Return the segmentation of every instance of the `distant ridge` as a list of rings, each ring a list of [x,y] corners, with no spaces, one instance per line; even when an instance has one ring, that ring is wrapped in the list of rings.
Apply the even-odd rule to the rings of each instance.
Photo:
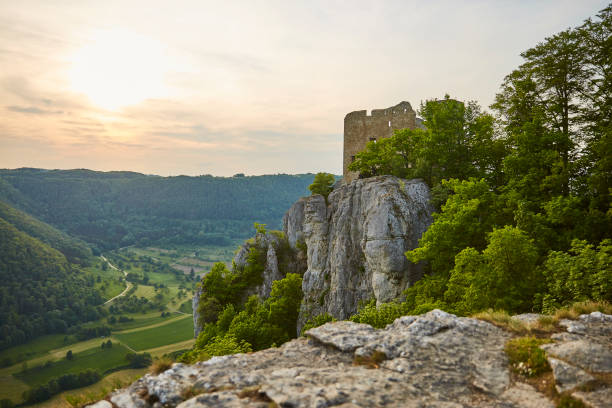
[[[126,171],[100,172],[86,169],[56,170],[22,168],[0,170],[0,200],[28,213],[73,236],[88,242],[96,252],[134,244],[143,245],[163,244],[228,245],[252,235],[253,222],[265,223],[274,229],[280,228],[282,216],[288,207],[300,197],[309,194],[308,187],[314,179],[314,174],[217,177],[209,175],[161,177]]]

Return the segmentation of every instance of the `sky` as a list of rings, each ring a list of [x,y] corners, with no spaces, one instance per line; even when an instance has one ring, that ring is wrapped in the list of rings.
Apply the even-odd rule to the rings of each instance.
[[[443,97],[447,93],[458,100],[476,100],[485,108],[491,104],[505,76],[521,64],[520,53],[559,31],[578,25],[607,6],[607,1],[585,0],[506,0],[292,1],[170,1],[0,0],[0,168],[34,167],[52,169],[86,168],[105,171],[128,170],[165,176],[210,174],[218,176],[319,172],[341,174],[343,118],[350,111],[390,107],[406,99],[416,109],[423,100]]]

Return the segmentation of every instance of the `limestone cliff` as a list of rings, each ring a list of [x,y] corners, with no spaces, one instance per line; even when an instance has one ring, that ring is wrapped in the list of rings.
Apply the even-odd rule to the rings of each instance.
[[[304,298],[298,323],[298,330],[311,317],[327,312],[338,319],[344,319],[357,312],[360,302],[366,302],[373,298],[378,302],[388,302],[401,296],[403,290],[418,280],[422,275],[422,265],[411,264],[403,253],[418,246],[418,240],[432,221],[428,186],[420,180],[404,180],[391,176],[380,176],[346,183],[340,182],[325,200],[322,195],[300,198],[283,217],[283,234],[273,232],[259,233],[240,248],[234,258],[235,267],[240,268],[246,265],[248,254],[252,247],[265,254],[264,284],[250,290],[248,294],[256,294],[263,298],[269,296],[272,281],[283,278],[289,272],[303,274],[303,286]],[[194,299],[194,323],[196,335],[199,331],[197,309],[200,292]]]
[[[422,265],[411,264],[405,257],[405,252],[416,247],[419,239],[432,221],[428,186],[420,180],[402,180],[392,176],[383,176],[358,180],[347,184],[341,183],[332,191],[327,200],[319,195],[303,198],[294,204],[284,217],[284,231],[292,247],[307,248],[307,269],[304,275],[303,285],[304,299],[298,324],[300,328],[308,318],[327,312],[338,319],[345,319],[356,312],[360,303],[375,298],[378,303],[390,301],[401,296],[402,291],[422,277]]]

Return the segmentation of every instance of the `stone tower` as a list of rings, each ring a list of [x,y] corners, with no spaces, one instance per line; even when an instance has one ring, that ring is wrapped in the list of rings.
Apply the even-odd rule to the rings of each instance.
[[[385,109],[378,109],[372,110],[371,115],[367,115],[367,110],[355,111],[347,114],[344,119],[344,139],[343,162],[343,177],[346,182],[352,181],[358,178],[359,173],[349,171],[348,167],[354,159],[356,154],[364,150],[368,142],[392,136],[395,130],[408,128],[413,129],[417,128],[419,125],[416,115],[409,102],[403,101],[396,105]]]

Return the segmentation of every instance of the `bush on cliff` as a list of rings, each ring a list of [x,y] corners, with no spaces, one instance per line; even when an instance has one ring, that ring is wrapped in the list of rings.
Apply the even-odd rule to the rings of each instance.
[[[193,350],[183,355],[180,360],[186,362],[191,362],[209,358],[213,356],[258,350],[281,344],[296,337],[296,323],[303,294],[301,289],[302,279],[300,275],[290,273],[283,279],[273,282],[270,297],[263,302],[255,295],[249,297],[245,304],[236,306],[232,303],[227,303],[223,309],[218,313],[215,321],[204,324],[196,342]]]
[[[310,190],[312,194],[319,194],[324,196],[327,201],[327,197],[332,190],[333,185],[335,181],[335,177],[331,174],[322,172],[316,174],[313,183],[309,186],[309,190]]]

